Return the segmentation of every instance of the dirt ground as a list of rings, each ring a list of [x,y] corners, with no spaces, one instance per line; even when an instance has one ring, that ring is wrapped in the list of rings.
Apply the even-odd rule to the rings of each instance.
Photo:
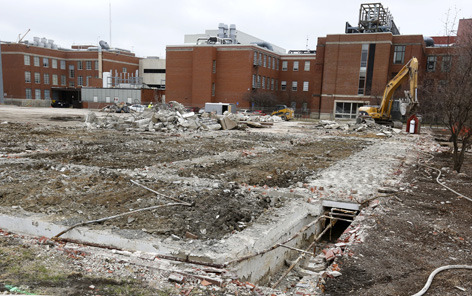
[[[472,233],[472,202],[447,190],[436,182],[437,172],[423,166],[409,167],[403,181],[409,189],[380,199],[380,205],[370,212],[366,218],[365,223],[369,228],[368,237],[364,243],[356,245],[351,249],[354,254],[352,258],[344,258],[338,262],[343,276],[328,280],[325,291],[327,295],[411,295],[421,290],[426,283],[428,277],[436,268],[446,265],[471,265],[472,261],[471,237]],[[472,197],[472,155],[468,153],[461,174],[452,171],[451,154],[446,152],[421,155],[420,159],[428,161],[425,165],[441,169],[441,181],[458,192],[468,197]],[[435,277],[431,286],[425,295],[472,295],[472,272],[466,269],[456,269],[441,272]]]
[[[0,107],[0,206],[3,212],[25,211],[45,214],[58,223],[69,225],[168,202],[149,191],[133,184],[134,180],[162,194],[176,198],[192,205],[163,208],[133,215],[91,226],[98,229],[113,228],[147,233],[160,238],[175,236],[183,238],[190,233],[201,239],[217,240],[248,227],[263,212],[284,202],[253,188],[289,188],[301,186],[310,177],[381,139],[373,133],[353,134],[338,131],[316,130],[311,123],[280,123],[269,129],[183,133],[166,133],[105,130],[87,130],[82,126],[86,110],[38,108]],[[417,166],[404,167],[404,190],[380,197],[378,205],[365,209],[364,223],[368,233],[365,243],[351,246],[352,256],[337,259],[343,276],[326,280],[325,295],[412,295],[422,288],[430,272],[445,264],[471,264],[471,203],[446,190],[435,182],[436,172]],[[114,257],[78,253],[55,243],[2,232],[0,242],[0,289],[8,290],[6,284],[41,294],[84,295],[179,295],[182,291],[172,284],[161,284],[169,275],[159,276],[153,269],[122,264]],[[427,295],[470,295],[472,288],[471,271],[458,270],[439,273]],[[472,156],[468,154],[462,175],[453,173],[447,153],[437,153],[427,164],[433,167],[443,168],[444,182],[463,194],[471,196]],[[271,295],[237,284],[239,290],[210,291],[201,288],[190,290],[187,295]],[[421,156],[424,160],[432,158],[427,154]]]

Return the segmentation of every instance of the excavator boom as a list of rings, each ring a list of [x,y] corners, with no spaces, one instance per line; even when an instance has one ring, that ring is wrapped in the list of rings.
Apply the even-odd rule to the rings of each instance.
[[[389,122],[391,119],[391,113],[393,102],[393,95],[396,89],[407,79],[409,80],[409,91],[406,92],[406,98],[401,100],[401,104],[400,109],[405,112],[418,105],[417,95],[418,73],[418,60],[414,57],[406,63],[393,79],[389,81],[384,91],[380,107],[360,107],[359,112],[365,116],[370,117],[376,121],[381,122]]]

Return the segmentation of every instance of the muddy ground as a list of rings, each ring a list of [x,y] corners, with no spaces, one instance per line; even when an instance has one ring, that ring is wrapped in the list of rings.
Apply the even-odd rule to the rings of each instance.
[[[310,123],[284,123],[262,130],[179,133],[121,132],[113,130],[86,130],[82,124],[84,112],[65,110],[6,108],[0,108],[0,205],[4,213],[25,211],[47,214],[51,220],[67,225],[108,216],[172,201],[131,183],[132,179],[160,193],[183,201],[192,205],[171,207],[137,214],[92,226],[97,229],[108,228],[144,232],[160,238],[176,236],[186,240],[189,232],[201,239],[221,239],[250,225],[262,213],[273,207],[280,207],[284,200],[274,199],[260,188],[288,190],[301,187],[307,178],[381,139],[374,133],[353,134],[337,130],[318,130]],[[324,288],[327,295],[412,295],[422,288],[430,272],[444,264],[471,264],[471,202],[441,188],[435,181],[436,173],[417,166],[403,167],[405,190],[379,197],[379,205],[365,209],[364,225],[368,234],[364,243],[351,246],[352,255],[337,259],[343,276],[328,280]],[[158,272],[141,264],[128,264],[126,260],[107,253],[98,256],[96,250],[80,251],[84,247],[75,247],[38,238],[30,238],[2,232],[0,238],[0,289],[9,290],[11,286],[38,294],[75,295],[221,295],[271,295],[236,281],[225,289],[214,288],[211,292],[196,281],[195,287],[184,291],[178,284],[169,282],[169,272]],[[472,288],[470,271],[444,271],[437,276],[427,295],[470,295]],[[472,157],[468,155],[461,176],[452,172],[448,153],[437,153],[428,165],[444,169],[444,182],[465,195],[471,196]]]

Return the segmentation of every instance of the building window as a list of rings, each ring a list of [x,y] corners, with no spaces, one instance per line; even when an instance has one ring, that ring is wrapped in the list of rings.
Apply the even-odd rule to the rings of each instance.
[[[279,59],[277,59],[276,62],[276,70],[279,70]]]
[[[359,76],[358,93],[359,95],[363,95],[365,90],[366,73],[367,67],[368,51],[369,45],[367,44],[363,44],[362,47],[361,55],[360,68]]]
[[[308,91],[309,87],[309,82],[308,81],[304,81],[303,84],[303,91]]]
[[[75,74],[74,65],[69,65],[69,78],[74,78],[75,76]]]
[[[75,87],[75,83],[72,79],[70,82],[69,80],[69,87]]]
[[[260,88],[261,86],[261,77],[259,74],[257,77],[257,88]]]
[[[272,64],[272,69],[275,69],[275,65],[276,61],[275,57],[273,57]]]
[[[78,67],[78,70],[82,70],[83,68],[83,62],[82,61],[78,61],[77,63]]]
[[[35,66],[39,67],[40,65],[39,57],[36,56],[32,59],[34,59],[34,66]]]
[[[54,85],[58,85],[58,78],[57,74],[53,74],[52,77],[52,84]]]
[[[262,80],[262,89],[265,89],[265,78],[263,75]]]
[[[27,71],[25,73],[25,83],[31,83],[31,72]]]
[[[122,68],[122,73],[127,73],[127,68],[125,67]]]
[[[95,70],[98,70],[99,69],[99,65],[98,61],[96,61],[94,62],[95,66]]]
[[[41,98],[41,90],[39,89],[35,89],[35,98],[36,100],[40,100]]]
[[[61,84],[62,86],[66,86],[66,75],[61,75]]]
[[[266,87],[268,91],[270,88],[270,79],[271,78],[267,77],[267,87]]]
[[[259,53],[259,60],[258,63],[260,67],[262,64],[262,53]]]
[[[285,81],[281,81],[281,90],[283,91],[287,90],[286,89],[287,82]]]
[[[287,71],[288,67],[288,62],[286,61],[282,61],[282,71]]]
[[[47,58],[43,58],[43,67],[47,67],[45,68],[49,67],[49,59]]]
[[[213,60],[212,65],[212,73],[216,73],[216,60]]]
[[[294,61],[293,64],[293,71],[298,71],[299,67],[299,62],[298,61]]]
[[[44,74],[44,79],[43,83],[45,84],[49,84],[50,83],[49,79],[49,77],[50,79],[49,74]]]
[[[40,78],[40,73],[36,72],[34,74],[35,83],[38,84],[40,84],[41,83]]]
[[[275,83],[275,90],[278,91],[278,78]]]
[[[263,66],[266,67],[267,63],[267,57],[265,54],[263,57]]]
[[[274,90],[274,83],[275,83],[274,79],[271,79],[271,90]]]
[[[335,111],[335,118],[340,118],[353,119],[357,117],[358,113],[358,108],[364,105],[363,103],[342,102],[336,102]]]
[[[79,86],[83,86],[83,76],[78,75],[80,76],[78,76],[78,81],[77,85]]]
[[[86,61],[86,70],[92,70],[92,61]]]
[[[297,81],[293,81],[292,84],[292,91],[297,91]]]
[[[271,66],[271,59],[272,59],[269,55],[267,62],[267,66],[270,70]]]
[[[26,94],[26,99],[32,99],[32,90],[30,88],[26,88],[25,91],[26,91],[25,96]]]
[[[44,98],[45,100],[49,100],[50,98],[50,90],[44,90]]]
[[[60,63],[60,68],[64,70],[66,69],[66,62],[63,60],[61,60]]]
[[[310,61],[305,61],[304,66],[304,71],[310,71]]]
[[[451,56],[443,56],[442,59],[442,65],[441,67],[443,72],[449,72],[451,67]]]
[[[216,91],[216,87],[214,81],[212,84],[212,96],[215,96]]]
[[[30,56],[28,55],[24,55],[24,65],[25,65],[29,66],[30,64]]]
[[[256,88],[256,76],[254,73],[252,76],[252,88]]]
[[[89,86],[89,82],[92,77],[93,76],[86,76],[86,86]]]
[[[254,58],[253,65],[257,65],[257,52],[254,52]]]
[[[405,47],[406,46],[395,46],[394,48],[394,52],[393,63],[396,64],[402,64],[404,63]]]
[[[434,72],[435,70],[437,58],[436,56],[428,56],[427,59],[427,69],[425,69],[429,72]]]
[[[52,67],[53,69],[57,69],[57,59],[52,59]]]

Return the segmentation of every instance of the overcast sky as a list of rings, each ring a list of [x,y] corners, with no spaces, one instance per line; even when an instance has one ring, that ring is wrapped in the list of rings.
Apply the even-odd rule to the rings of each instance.
[[[203,33],[207,29],[217,29],[219,23],[235,24],[237,29],[272,43],[286,49],[305,49],[308,40],[308,48],[315,49],[317,38],[332,34],[344,33],[345,22],[349,21],[353,25],[357,25],[360,3],[371,3],[375,1],[341,0],[334,1],[324,0],[245,0],[237,1],[183,0],[157,1],[149,0],[15,0],[0,0],[0,41],[17,41],[19,34],[23,35],[27,30],[31,29],[24,39],[32,41],[34,36],[52,39],[61,47],[69,48],[74,44],[98,44],[98,40],[105,40],[113,47],[123,48],[131,50],[141,57],[150,56],[165,57],[165,45],[183,44],[185,34]],[[422,34],[426,36],[444,35],[448,12],[451,18],[472,18],[472,0],[385,0],[380,2],[389,9],[401,34]],[[110,38],[109,6],[111,2],[111,43]]]

